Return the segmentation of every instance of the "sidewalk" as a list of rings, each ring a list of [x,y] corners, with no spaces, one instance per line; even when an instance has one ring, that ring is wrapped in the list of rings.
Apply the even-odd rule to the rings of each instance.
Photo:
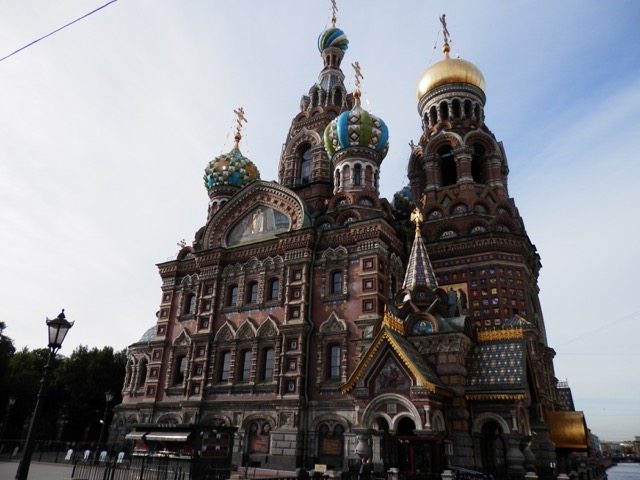
[[[72,465],[66,464],[60,464],[40,463],[32,462],[29,469],[28,480],[71,480]],[[6,461],[2,460],[0,463],[0,480],[14,480],[18,468],[19,462],[15,461]]]

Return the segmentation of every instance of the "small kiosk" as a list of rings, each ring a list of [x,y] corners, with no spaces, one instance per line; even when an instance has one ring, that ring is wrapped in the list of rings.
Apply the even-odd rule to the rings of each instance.
[[[130,467],[142,470],[156,469],[160,474],[170,474],[190,480],[210,480],[230,477],[234,433],[237,428],[202,425],[174,425],[138,424],[124,438],[132,442]]]

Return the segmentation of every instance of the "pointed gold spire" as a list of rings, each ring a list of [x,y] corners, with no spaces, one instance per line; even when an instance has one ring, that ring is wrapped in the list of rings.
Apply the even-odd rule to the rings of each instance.
[[[234,148],[237,149],[239,148],[239,142],[242,137],[241,133],[243,126],[243,122],[246,123],[249,121],[245,118],[243,107],[239,107],[237,110],[233,110],[236,115],[236,124],[237,122],[236,132],[234,138]]]
[[[361,68],[359,62],[355,61],[357,62],[351,64],[354,69],[355,85],[354,98],[355,106],[360,106],[360,102],[361,92],[360,87],[361,83],[360,80],[364,78],[361,72]]]
[[[419,208],[416,207],[412,212],[410,217],[410,221],[416,225],[416,235],[420,235],[420,228],[423,221],[423,217],[421,212],[420,212]]]

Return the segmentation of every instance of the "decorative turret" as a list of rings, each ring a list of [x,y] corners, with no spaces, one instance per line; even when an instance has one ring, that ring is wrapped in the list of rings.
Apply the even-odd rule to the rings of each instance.
[[[239,143],[241,136],[242,122],[247,122],[242,107],[234,111],[237,116],[237,126],[232,150],[225,154],[220,155],[209,162],[205,169],[204,182],[209,194],[210,201],[209,208],[209,218],[233,195],[242,188],[255,180],[260,180],[259,170],[252,162],[239,151]]]
[[[347,192],[351,193],[367,190],[377,193],[379,188],[378,182],[380,165],[387,153],[389,145],[389,136],[388,129],[383,120],[368,112],[361,107],[360,100],[360,81],[363,77],[361,73],[359,63],[355,62],[353,66],[355,73],[354,107],[350,110],[342,113],[328,125],[324,132],[324,141],[325,147],[334,167],[334,194],[340,192]]]

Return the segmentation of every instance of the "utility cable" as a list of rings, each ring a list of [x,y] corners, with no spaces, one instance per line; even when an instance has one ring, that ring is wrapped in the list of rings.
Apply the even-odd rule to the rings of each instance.
[[[116,2],[118,0],[112,0],[107,3],[88,13],[72,21],[42,37],[39,38],[26,45],[11,53],[1,58],[0,57],[0,62],[5,60],[25,49],[58,32],[97,12],[111,4]]]

